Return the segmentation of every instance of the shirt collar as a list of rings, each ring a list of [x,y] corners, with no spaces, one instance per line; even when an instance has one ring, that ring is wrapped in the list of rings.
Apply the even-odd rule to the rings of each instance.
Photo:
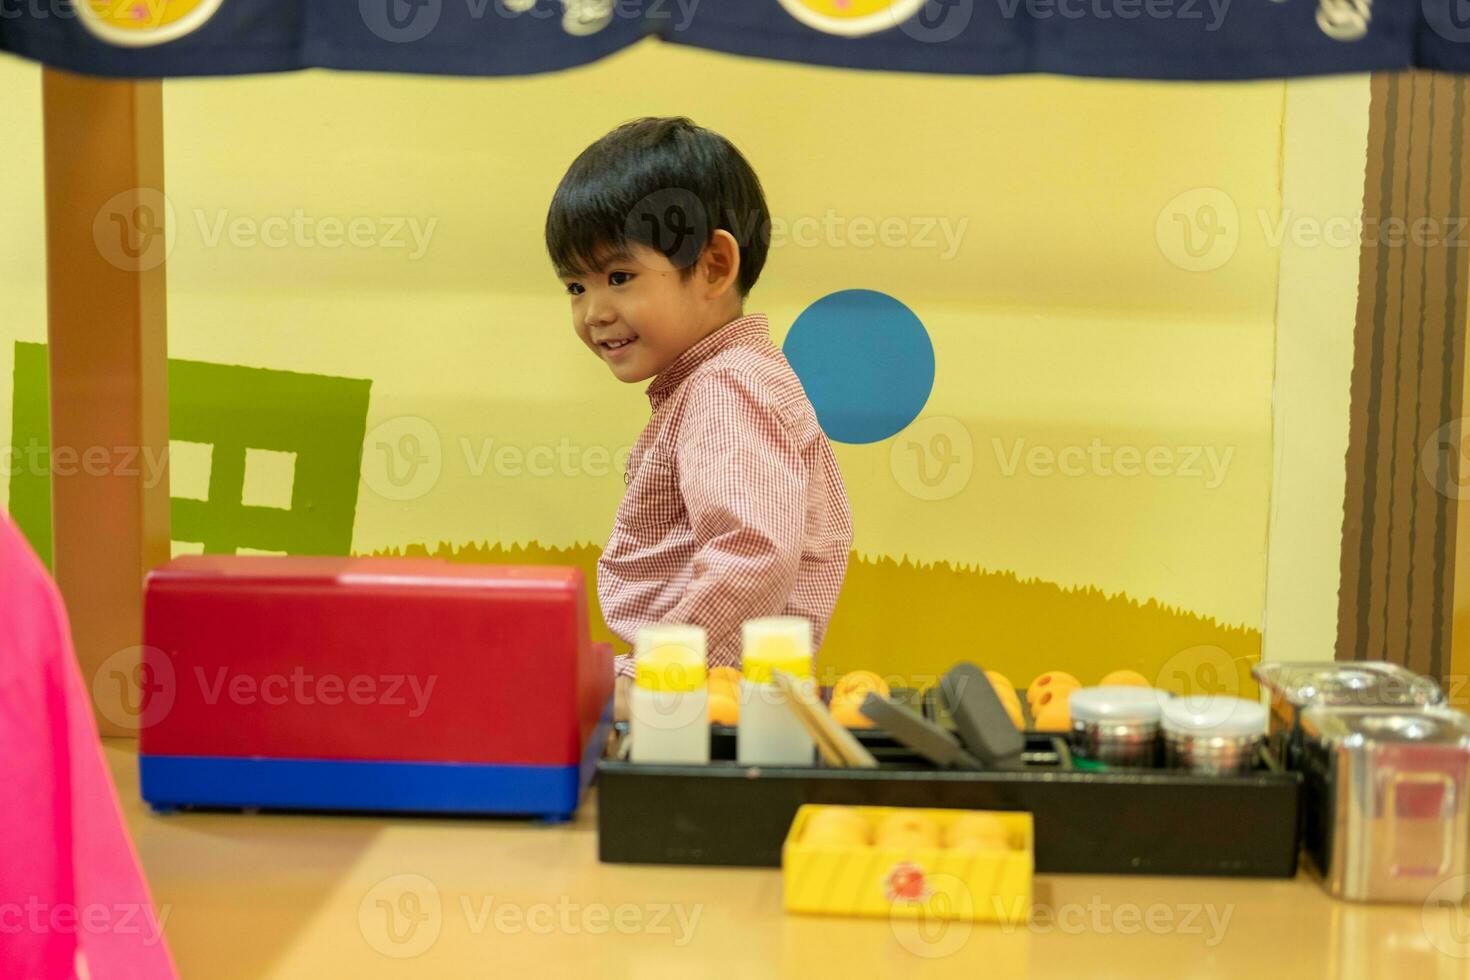
[[[768,318],[763,314],[751,314],[736,319],[719,328],[692,346],[677,358],[657,376],[646,391],[655,409],[699,366],[717,354],[729,348],[747,345],[754,341],[770,342]]]

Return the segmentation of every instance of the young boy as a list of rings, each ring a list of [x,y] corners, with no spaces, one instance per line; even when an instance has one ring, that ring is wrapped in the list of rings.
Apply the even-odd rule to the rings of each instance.
[[[598,592],[604,619],[616,634],[631,644],[640,625],[662,622],[697,625],[707,630],[709,665],[739,666],[742,622],[755,616],[803,616],[812,622],[814,650],[823,638],[845,574],[852,538],[850,512],[837,462],[801,384],[780,349],[770,341],[767,318],[742,308],[767,259],[770,220],[761,185],[750,165],[728,140],[681,117],[640,119],[621,126],[592,144],[573,162],[554,195],[546,223],[547,250],[570,296],[573,327],[583,343],[624,383],[646,382],[653,415],[629,457],[625,494],[598,568]],[[632,674],[631,657],[619,657],[618,674]]]

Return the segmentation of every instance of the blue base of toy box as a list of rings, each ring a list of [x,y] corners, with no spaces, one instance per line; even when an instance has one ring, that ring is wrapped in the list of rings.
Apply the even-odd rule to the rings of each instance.
[[[188,807],[302,810],[521,815],[556,821],[571,819],[592,779],[610,731],[610,707],[588,742],[580,765],[557,766],[211,756],[139,755],[141,796],[155,811],[166,812]]]

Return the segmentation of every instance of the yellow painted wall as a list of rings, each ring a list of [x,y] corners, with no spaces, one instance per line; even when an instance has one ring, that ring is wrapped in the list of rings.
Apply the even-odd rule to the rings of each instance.
[[[1366,160],[1370,87],[1367,74],[1295,81],[1288,86],[1283,185],[1281,267],[1274,394],[1275,481],[1271,508],[1269,562],[1263,656],[1267,660],[1332,660],[1335,653],[1354,338],[1360,253],[1355,232],[1347,241],[1336,231],[1362,214]]]
[[[41,118],[41,70],[36,64],[0,56],[0,90],[6,94],[0,101],[0,133],[4,134],[0,165],[0,448],[11,443],[12,419],[11,383],[15,340],[45,341],[44,185]],[[8,469],[0,469],[0,506],[8,505],[9,491]],[[0,452],[0,468],[10,466],[8,455]]]
[[[422,547],[482,559],[493,546],[534,543],[590,565],[623,488],[618,467],[584,473],[634,440],[648,412],[641,388],[621,386],[573,342],[565,300],[545,261],[540,232],[549,195],[572,156],[600,133],[637,114],[683,113],[732,137],[759,170],[778,222],[836,222],[844,240],[778,244],[747,307],[770,315],[777,341],[807,304],[840,288],[880,289],[906,302],[931,330],[939,367],[932,401],[912,430],[882,444],[837,447],[854,509],[857,556],[827,644],[825,664],[919,675],[944,668],[980,637],[983,658],[1023,681],[1042,668],[1066,667],[1089,680],[1117,665],[1165,675],[1181,659],[1242,666],[1259,655],[1271,472],[1273,333],[1281,255],[1266,227],[1280,214],[1285,84],[1179,85],[1038,78],[954,78],[847,72],[731,57],[646,43],[585,69],[515,80],[454,80],[310,72],[257,78],[174,81],[165,85],[168,190],[177,223],[169,264],[171,356],[372,379],[373,387],[353,546],[359,552]],[[964,232],[952,247],[854,247],[851,220],[892,218],[917,231],[930,218]],[[1096,445],[1171,458],[1152,473],[1059,472],[1044,454]],[[250,228],[280,231],[293,216],[360,223],[361,246],[249,242]],[[405,432],[433,451],[438,476],[404,492],[386,477]],[[925,488],[917,468],[934,433],[966,436],[949,485]],[[543,477],[494,452],[501,446],[571,456]],[[44,337],[34,304],[0,329],[0,369],[11,340]],[[369,242],[402,220],[429,232],[423,247]],[[38,189],[0,183],[0,213],[38,199]],[[36,248],[0,232],[0,255],[25,263]],[[1204,216],[1223,194],[1235,212],[1222,228]],[[34,67],[4,61],[0,82],[35,73]],[[1326,154],[1318,165],[1335,175],[1353,166]],[[8,372],[0,381],[0,413],[8,412]]]
[[[171,256],[171,343],[176,356],[373,378],[369,449],[409,432],[439,441],[440,477],[422,497],[401,501],[372,471],[389,460],[368,452],[354,538],[358,550],[477,543],[601,544],[622,488],[619,475],[534,477],[494,464],[493,447],[626,447],[647,417],[641,390],[618,385],[573,343],[564,299],[547,267],[539,236],[547,199],[568,162],[590,140],[633,114],[685,113],[735,139],[760,172],[777,218],[935,218],[965,232],[955,249],[778,245],[748,308],[769,313],[778,338],[807,304],[838,288],[876,288],[906,301],[932,331],[939,373],[926,415],[956,420],[970,432],[969,485],[946,500],[921,500],[905,489],[907,459],[889,443],[837,448],[854,507],[859,555],[955,564],[1159,602],[1255,632],[1262,612],[1276,254],[1254,227],[1242,228],[1233,258],[1208,274],[1178,267],[1160,246],[1160,214],[1175,196],[1201,186],[1224,189],[1247,214],[1279,206],[1282,85],[1175,86],[1034,78],[958,79],[841,72],[732,58],[648,43],[584,70],[502,82],[324,75],[170,83],[167,88],[169,193],[178,214],[178,243]],[[402,250],[210,246],[203,232],[225,215],[255,220],[300,209],[315,217],[415,218],[433,233],[421,259]],[[1095,438],[1108,447],[1178,447],[1177,468],[1196,445],[1229,466],[1195,476],[1066,475],[1013,463],[1014,453],[1090,445]],[[843,661],[920,670],[987,617],[983,602],[974,612],[959,605],[919,632],[930,652],[876,645],[842,623],[874,618],[841,610],[832,641]],[[995,652],[1017,674],[1053,664],[1086,671],[1134,657],[1129,632],[1101,637],[1086,628],[1051,643]],[[891,589],[931,592],[922,574],[888,580]],[[902,603],[867,595],[887,608],[877,618],[899,624]],[[1059,607],[1043,601],[1034,613],[1055,618]]]

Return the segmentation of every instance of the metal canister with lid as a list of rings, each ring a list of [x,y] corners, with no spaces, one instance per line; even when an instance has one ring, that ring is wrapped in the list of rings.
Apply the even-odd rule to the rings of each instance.
[[[1117,766],[1151,767],[1157,765],[1161,712],[1160,699],[1167,696],[1153,689],[1127,686],[1098,686],[1074,691],[1068,696],[1072,723],[1072,748],[1075,756],[1086,761]]]
[[[1353,900],[1419,902],[1470,872],[1470,715],[1446,708],[1408,709],[1313,707],[1301,712],[1302,760],[1306,791],[1304,844],[1332,896]]]
[[[1203,774],[1224,775],[1250,771],[1254,766],[1258,750],[1265,740],[1267,713],[1262,703],[1233,697],[1214,695],[1178,697],[1162,701],[1162,725],[1167,765]]]
[[[1396,664],[1379,661],[1330,662],[1279,662],[1258,664],[1251,673],[1269,695],[1270,723],[1269,737],[1272,751],[1285,766],[1296,768],[1301,744],[1300,722],[1302,710],[1315,705],[1346,708],[1383,708],[1414,709],[1442,704],[1445,698],[1437,682]]]

